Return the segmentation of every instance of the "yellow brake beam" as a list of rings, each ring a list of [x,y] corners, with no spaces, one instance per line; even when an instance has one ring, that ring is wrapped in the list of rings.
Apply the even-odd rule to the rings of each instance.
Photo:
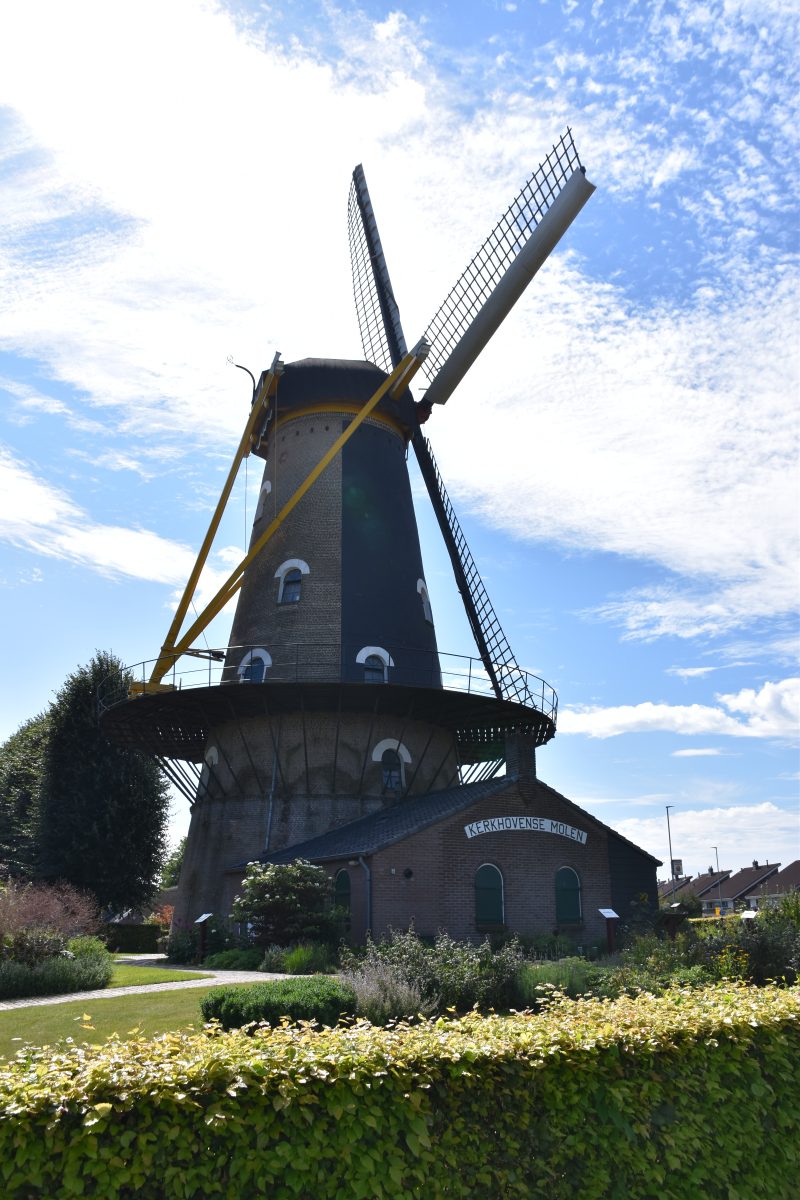
[[[208,551],[213,533],[210,527],[201,555],[184,594],[183,612],[177,612],[161,654],[148,684],[138,690],[154,690],[174,662],[190,648],[192,642],[207,626],[241,587],[245,570],[269,541],[282,523],[385,395],[396,396],[407,387],[428,354],[428,344],[422,339],[414,349],[405,356],[392,373],[377,390],[296,490],[182,638],[175,643],[174,637],[182,621]],[[230,487],[224,492],[212,525],[215,530]],[[247,437],[251,436],[254,425],[251,418],[240,445],[240,451]]]
[[[153,685],[162,679],[175,660],[174,645],[195,591],[237,476],[242,460],[249,455],[255,436],[257,426],[271,398],[276,392],[280,371],[278,354],[276,355],[271,368],[266,374],[252,405],[248,420],[203,542],[179,603],[148,685],[134,685],[130,691],[154,690]]]

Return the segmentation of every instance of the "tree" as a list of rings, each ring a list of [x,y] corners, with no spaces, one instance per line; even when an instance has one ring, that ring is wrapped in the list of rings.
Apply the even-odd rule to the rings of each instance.
[[[242,886],[242,894],[235,897],[231,915],[234,921],[249,924],[254,941],[261,946],[277,945],[282,946],[305,940],[329,941],[334,937],[336,926],[333,904],[333,882],[323,869],[301,859],[287,864],[266,864],[255,862],[249,863]]]
[[[40,788],[49,724],[48,714],[44,713],[25,722],[0,748],[0,874],[12,877],[29,877],[34,873],[38,852],[38,839]]]
[[[185,835],[174,850],[167,857],[162,868],[159,885],[163,889],[175,886],[178,884],[186,846],[187,839]]]
[[[129,682],[120,661],[110,652],[97,652],[88,665],[69,675],[51,707],[41,783],[38,875],[48,880],[63,880],[93,893],[102,908],[118,912],[141,905],[152,895],[164,854],[168,806],[167,785],[157,764],[140,752],[116,747],[101,732],[96,711],[99,685],[123,695]]]

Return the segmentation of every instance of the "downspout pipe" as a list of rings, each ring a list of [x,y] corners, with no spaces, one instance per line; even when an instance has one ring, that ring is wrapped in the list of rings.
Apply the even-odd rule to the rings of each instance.
[[[276,786],[278,760],[275,754],[273,760],[272,779],[268,799],[268,811],[266,832],[264,848],[266,852],[270,847],[271,833],[273,818],[274,801]]]
[[[364,871],[366,878],[366,933],[371,936],[372,932],[372,876],[370,868],[363,855],[358,855],[358,862]]]

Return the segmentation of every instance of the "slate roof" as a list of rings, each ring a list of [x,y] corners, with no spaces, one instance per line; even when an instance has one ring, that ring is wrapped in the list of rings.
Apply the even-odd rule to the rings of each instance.
[[[402,840],[467,808],[478,801],[494,798],[518,782],[519,776],[505,775],[492,780],[457,786],[410,799],[313,838],[260,857],[260,862],[281,863],[301,858],[317,862],[366,856]],[[549,793],[573,809],[580,819],[604,830],[610,835],[629,845],[658,865],[659,861],[537,778],[536,783],[543,793]],[[244,870],[247,864],[242,862],[230,870]]]
[[[402,840],[450,816],[478,800],[491,798],[503,792],[517,777],[504,776],[493,780],[465,785],[430,793],[401,802],[395,805],[308,840],[262,856],[261,861],[272,863],[289,862],[299,857],[316,862],[370,854],[381,848]]]
[[[688,886],[693,877],[688,875],[658,883],[658,895],[660,900],[673,899]]]
[[[750,894],[759,897],[763,895],[782,895],[800,889],[800,860],[796,860],[782,870],[771,876],[765,881],[752,890]]]
[[[720,895],[722,899],[734,900],[739,899],[756,890],[760,884],[778,871],[780,864],[766,864],[742,869],[723,882],[720,889]]]
[[[709,872],[693,877],[686,877],[685,886],[676,899],[685,899],[691,896],[701,898],[716,889],[719,883],[724,895],[724,884],[731,874],[731,870],[723,870],[718,872]]]

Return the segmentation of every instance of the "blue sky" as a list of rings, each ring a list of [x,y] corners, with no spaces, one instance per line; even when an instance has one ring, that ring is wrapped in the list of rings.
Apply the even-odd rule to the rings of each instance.
[[[0,737],[44,708],[68,672],[103,647],[133,663],[157,654],[248,412],[249,382],[226,358],[261,369],[274,357],[361,356],[351,296],[345,216],[350,170],[364,162],[407,337],[414,342],[495,219],[568,124],[597,192],[454,397],[426,428],[484,579],[520,664],[549,680],[560,695],[559,735],[538,757],[541,777],[657,856],[667,860],[665,805],[671,808],[673,852],[694,873],[718,859],[725,867],[798,858],[798,222],[792,163],[797,163],[798,19],[790,2],[573,3],[245,4],[9,1],[0,8],[0,589],[6,631]],[[472,653],[471,638],[418,480],[423,551],[441,649]],[[260,477],[254,463],[241,477],[201,591],[208,596],[242,551]],[[230,614],[221,615],[207,637],[224,645]],[[184,832],[189,814],[175,802],[172,837]]]

